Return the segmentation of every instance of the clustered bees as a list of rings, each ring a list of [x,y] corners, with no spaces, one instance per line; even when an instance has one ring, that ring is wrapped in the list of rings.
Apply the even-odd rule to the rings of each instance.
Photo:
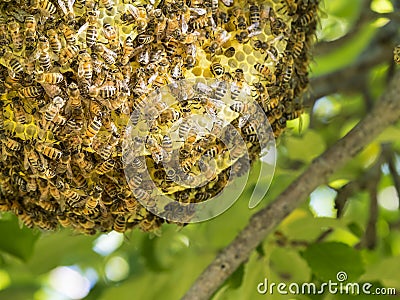
[[[226,156],[226,146],[212,134],[224,131],[225,124],[216,122],[210,132],[201,135],[191,122],[182,121],[177,131],[182,141],[177,147],[167,132],[174,122],[195,113],[213,116],[218,112],[218,104],[230,94],[230,124],[243,139],[251,162],[260,154],[260,143],[255,132],[258,123],[247,118],[252,112],[246,98],[239,96],[242,90],[249,90],[252,99],[262,107],[272,128],[271,139],[282,134],[288,120],[298,118],[303,111],[299,100],[308,83],[309,52],[315,36],[319,0],[243,0],[168,0],[132,1],[124,0],[4,0],[0,2],[0,131],[1,139],[0,182],[0,210],[14,212],[26,226],[54,230],[61,225],[85,234],[115,230],[121,232],[134,227],[153,232],[172,214],[181,213],[171,204],[160,208],[162,217],[156,216],[141,205],[141,201],[152,202],[152,181],[162,191],[180,202],[189,204],[204,201],[219,193],[229,180],[229,173],[233,168],[240,176],[250,165],[244,161],[243,148],[231,153],[231,164],[218,163],[219,171],[209,176],[204,172],[208,184],[191,188],[184,184],[199,170],[208,170],[200,156],[214,158]],[[154,106],[159,112],[147,129],[147,136],[131,137],[130,142],[144,145],[142,152],[126,148],[123,143],[125,130],[140,123],[137,111],[143,110],[143,104],[153,97],[158,98]],[[161,91],[166,85],[177,101],[173,106],[164,105]],[[174,153],[179,157],[177,169],[161,167]],[[185,79],[190,81],[201,77],[214,78],[213,84],[180,83]],[[143,178],[141,171],[147,167],[152,178]],[[176,89],[185,90],[191,95],[176,96]],[[234,145],[236,137],[225,137]]]

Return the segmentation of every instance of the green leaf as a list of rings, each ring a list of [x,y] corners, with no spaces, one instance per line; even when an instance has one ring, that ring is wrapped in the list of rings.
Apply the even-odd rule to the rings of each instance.
[[[395,257],[384,258],[379,262],[375,264],[368,266],[366,272],[361,278],[361,280],[369,282],[372,281],[380,281],[384,286],[389,287],[393,287],[399,289],[400,287],[400,256],[393,256]]]
[[[325,143],[323,139],[317,132],[312,130],[308,130],[302,138],[296,137],[291,137],[286,140],[286,146],[288,150],[288,154],[289,158],[293,160],[297,160],[305,162],[310,162],[325,150]]]
[[[364,266],[360,252],[345,244],[336,242],[327,242],[325,243],[315,244],[311,245],[304,251],[303,255],[312,269],[314,274],[323,281],[330,281],[328,280],[336,281],[337,275],[340,272],[345,272],[347,275],[347,282],[355,282],[361,275],[364,271]]]
[[[40,236],[39,232],[36,232],[26,227],[20,228],[16,216],[8,220],[0,219],[0,250],[10,254],[24,261],[26,261],[31,257],[35,243]]]
[[[244,264],[241,264],[236,270],[236,271],[232,273],[232,275],[228,278],[227,283],[227,284],[229,287],[230,288],[235,289],[239,288],[242,284],[244,276]]]

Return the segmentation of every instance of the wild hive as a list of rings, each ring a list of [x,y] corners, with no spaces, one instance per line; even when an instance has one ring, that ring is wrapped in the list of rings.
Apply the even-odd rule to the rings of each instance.
[[[184,215],[190,218],[191,204],[204,201],[217,195],[227,184],[232,168],[239,177],[259,155],[263,144],[279,136],[285,128],[287,121],[301,116],[302,108],[299,100],[308,83],[309,54],[316,28],[318,0],[217,1],[117,1],[11,0],[0,3],[0,87],[1,95],[0,130],[2,147],[0,183],[0,210],[14,212],[26,226],[54,230],[60,225],[87,234],[115,230],[121,232],[136,226],[146,231],[154,231],[172,214],[181,214],[174,205],[159,206],[153,193],[154,187],[184,205]],[[220,104],[227,102],[224,118],[238,135],[226,130],[227,124],[216,122],[202,134],[193,123],[181,119],[194,114],[215,118],[220,112]],[[191,186],[184,183],[208,166],[199,157],[215,158],[218,170],[205,178],[207,183]],[[273,131],[267,129],[252,113],[250,101],[260,105]],[[240,138],[245,144],[233,157],[223,140],[233,144]],[[179,157],[167,169],[164,164],[170,157]],[[177,132],[178,141],[172,141],[170,130]],[[266,141],[261,141],[255,131],[262,131]],[[175,100],[167,105],[164,97],[171,97]],[[144,126],[144,135],[135,130]],[[215,80],[194,81],[202,77]],[[148,169],[149,177],[143,175],[144,169]],[[225,156],[231,157],[225,164]]]

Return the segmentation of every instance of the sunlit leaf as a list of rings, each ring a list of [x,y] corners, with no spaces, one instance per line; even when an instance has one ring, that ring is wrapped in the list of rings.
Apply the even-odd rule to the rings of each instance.
[[[28,228],[24,227],[20,228],[17,218],[12,218],[8,220],[0,220],[0,250],[8,253],[19,258],[24,261],[26,261],[32,256],[34,247],[35,244],[40,235],[38,232],[35,232]]]
[[[324,242],[326,243],[312,244],[304,251],[303,256],[307,261],[313,272],[317,277],[326,282],[330,280],[337,282],[337,276],[339,272],[345,272],[347,275],[347,279],[350,283],[356,281],[364,271],[364,266],[360,252],[345,244],[334,242]]]

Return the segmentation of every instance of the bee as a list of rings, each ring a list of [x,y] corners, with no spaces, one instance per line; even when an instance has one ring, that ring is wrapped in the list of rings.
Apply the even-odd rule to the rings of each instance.
[[[15,58],[11,52],[7,51],[4,55],[4,58],[7,63],[7,67],[8,67],[12,74],[14,74],[15,78],[19,79],[22,77],[24,70],[23,66],[22,65],[17,58]]]
[[[5,138],[5,143],[4,143],[6,147],[13,151],[17,151],[21,150],[22,146],[21,143],[15,140],[8,137]]]
[[[115,4],[113,0],[101,0],[102,5],[107,9],[105,10],[111,11],[113,8]]]
[[[261,84],[263,83],[257,82],[259,83],[254,83],[253,85],[255,89],[253,89],[253,96],[255,100],[259,103],[261,103],[265,110],[267,111],[270,109],[267,109],[267,105],[271,104],[270,102],[270,98],[267,89]],[[273,106],[272,109],[274,108]]]
[[[139,201],[144,204],[145,203],[147,204],[150,199],[150,193],[149,193],[143,189],[139,188],[135,188],[133,191],[133,194],[135,198]]]
[[[60,53],[62,46],[61,42],[57,33],[56,30],[52,29],[49,29],[47,32],[50,47],[52,50],[56,55],[60,54]]]
[[[104,45],[100,44],[96,44],[94,47],[94,51],[102,57],[107,64],[112,65],[115,63],[118,55],[113,51],[109,49]]]
[[[244,44],[248,42],[250,38],[250,36],[247,30],[242,30],[238,32],[239,33],[235,35],[235,38],[239,43]]]
[[[88,211],[94,211],[99,204],[102,208],[104,212],[106,209],[104,206],[104,205],[101,200],[102,196],[103,189],[100,187],[96,185],[93,190],[93,191],[86,200],[85,207]]]
[[[288,59],[288,61],[286,63],[286,69],[283,75],[283,77],[282,79],[284,83],[288,83],[291,78],[293,73],[293,67],[294,61],[292,56],[291,55]]]
[[[29,15],[25,17],[25,40],[28,43],[34,43],[36,40],[36,28],[37,22],[36,24],[36,19],[33,15]]]
[[[131,56],[132,55],[135,48],[134,47],[133,40],[131,36],[127,36],[122,47],[122,56],[120,60],[120,61],[122,65],[126,65],[128,63]]]
[[[40,153],[53,160],[57,160],[58,161],[62,157],[63,153],[61,150],[55,148],[43,143],[37,143],[35,149]]]
[[[270,75],[271,73],[271,71],[267,65],[259,64],[261,63],[256,63],[254,66],[254,68],[257,72],[266,77]]]
[[[68,24],[74,24],[75,22],[75,15],[73,6],[75,1],[76,0],[58,0],[58,3],[64,15],[64,19],[67,23]],[[66,2],[66,6],[65,4],[64,2]]]
[[[252,35],[255,35],[261,33],[260,22],[260,7],[254,4],[251,4],[249,10],[249,16],[250,24],[249,30],[252,31]]]
[[[56,14],[57,10],[56,6],[49,0],[32,0],[31,3],[32,9],[37,9],[42,13],[40,14],[46,17],[50,17],[52,15]]]
[[[168,135],[164,135],[163,139],[162,140],[161,146],[168,154],[172,153],[173,149],[173,145],[171,137]]]
[[[221,30],[216,33],[214,33],[214,40],[213,40],[208,48],[208,49],[212,54],[216,54],[218,50],[220,50],[221,49],[223,44],[224,44],[230,39],[231,35],[225,30]]]
[[[66,228],[70,227],[72,223],[71,222],[70,218],[63,213],[59,213],[58,215],[57,213],[57,219],[58,221],[61,225],[62,226]]]
[[[98,133],[99,132],[102,125],[102,120],[101,115],[95,115],[88,125],[84,135],[88,138],[91,139],[93,139]]]
[[[82,108],[82,104],[80,92],[78,86],[75,82],[71,82],[71,83],[68,87],[69,104],[72,110],[73,109],[77,109]]]
[[[193,30],[197,30],[204,29],[204,28],[209,26],[211,22],[210,20],[210,16],[208,14],[206,15],[201,15],[199,16],[195,19],[191,20],[190,24],[193,29]]]
[[[13,106],[13,110],[15,122],[22,124],[26,124],[27,122],[27,118],[25,109],[23,103],[19,97],[14,97],[12,100]]]
[[[114,168],[115,164],[115,160],[113,159],[108,159],[107,161],[101,162],[95,166],[94,170],[97,174],[102,175],[109,172]]]
[[[18,22],[13,18],[8,23],[8,31],[11,37],[12,43],[13,43],[13,47],[17,52],[21,50],[22,50],[23,46],[24,42],[23,44],[24,39],[22,34],[20,30],[20,26]]]
[[[56,72],[50,73],[46,73],[41,71],[36,73],[34,77],[34,80],[40,83],[56,84],[62,82],[64,79],[63,75],[60,73]]]
[[[143,7],[139,7],[129,4],[127,8],[126,12],[121,15],[121,21],[122,21],[124,25],[130,25],[135,23],[137,27],[138,32],[142,32],[146,29],[148,22],[148,18],[146,9]]]
[[[221,77],[225,72],[225,70],[223,66],[218,62],[213,62],[210,66],[210,70],[213,75],[217,78]]]
[[[114,86],[107,84],[104,85],[100,87],[93,86],[89,87],[89,96],[93,98],[99,97],[105,99],[111,98],[115,96],[117,93],[117,88]]]
[[[91,81],[92,77],[93,71],[90,54],[85,51],[84,51],[80,53],[78,59],[79,60],[78,73],[77,71],[78,78],[83,78],[89,82]]]
[[[316,14],[314,10],[310,10],[305,13],[301,15],[297,21],[302,27],[306,27],[316,19]]]
[[[253,113],[255,109],[254,105],[250,105],[250,104],[239,101],[238,101],[231,105],[230,104],[230,109],[234,111],[243,115],[245,114],[249,114]]]
[[[118,215],[115,219],[113,225],[113,230],[120,233],[124,233],[126,230],[126,217],[123,215]]]
[[[166,154],[165,150],[161,147],[155,139],[147,135],[145,143],[146,148],[150,151],[153,159],[156,164],[157,164],[163,161],[167,155]]]
[[[49,103],[45,111],[44,116],[44,120],[49,121],[49,122],[54,120],[55,116],[56,117],[60,110],[65,104],[65,100],[62,98],[58,96],[56,96],[53,100],[53,101]]]
[[[74,155],[73,155],[72,159],[77,165],[84,173],[90,173],[93,169],[93,165],[91,161],[86,157],[84,153],[78,153]]]
[[[60,29],[64,36],[66,42],[70,45],[75,45],[77,40],[76,37],[76,31],[68,25],[64,23],[63,22],[60,26]]]
[[[166,54],[171,57],[174,57],[178,51],[179,47],[179,43],[178,41],[174,39],[170,39],[166,44],[165,49]]]
[[[72,180],[76,187],[76,188],[81,189],[87,187],[88,183],[85,177],[80,173],[79,172],[76,176],[72,176]]]
[[[40,36],[37,45],[37,49],[39,52],[39,64],[43,70],[47,71],[50,69],[51,65],[51,59],[49,54],[49,50],[50,46],[49,47],[49,42],[45,36]]]
[[[161,126],[170,122],[173,123],[180,119],[180,113],[176,110],[172,108],[169,108],[161,112],[158,118],[158,122]]]
[[[227,83],[224,81],[220,81],[216,87],[212,98],[216,101],[221,101],[222,99],[225,95],[227,91]],[[209,101],[208,104],[210,104]]]
[[[66,47],[62,48],[59,54],[59,63],[63,65],[69,63],[76,58],[80,48],[78,45],[69,45]]]
[[[234,19],[233,23],[236,27],[236,30],[245,30],[247,27],[246,18],[243,9],[236,7],[233,11],[233,16],[235,17],[235,21]]]
[[[107,39],[110,46],[110,49],[113,51],[119,51],[120,44],[119,43],[119,31],[118,27],[112,25],[108,23],[104,23],[103,28],[103,34],[106,39]]]

